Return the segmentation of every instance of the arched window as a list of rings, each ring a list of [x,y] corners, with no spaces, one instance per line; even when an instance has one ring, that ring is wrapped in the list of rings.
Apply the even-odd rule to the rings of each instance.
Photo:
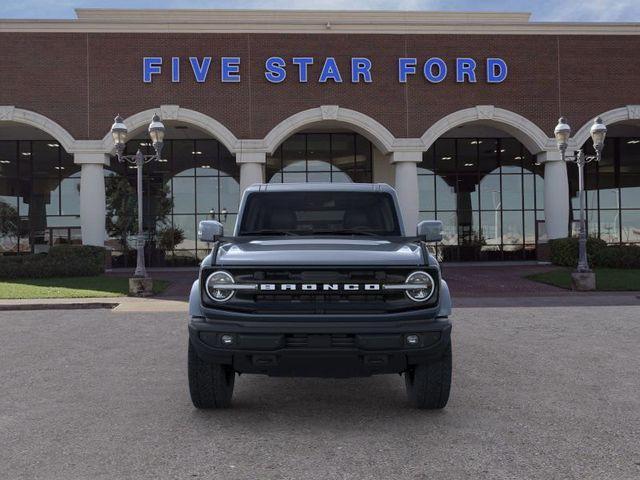
[[[372,144],[364,137],[355,133],[299,133],[291,136],[275,151],[273,155],[267,157],[266,170],[266,181],[270,183],[313,182],[372,182]]]
[[[586,211],[588,232],[612,244],[640,243],[640,135],[633,136],[636,126],[614,124],[609,127],[610,131],[606,139],[601,161],[588,164],[585,169]],[[570,217],[573,233],[577,234],[579,214],[578,175],[576,165],[571,163],[567,165],[571,206]],[[586,153],[593,151],[591,139],[583,147]]]
[[[64,150],[56,140],[0,140],[0,151],[0,252],[9,253],[25,253],[46,251],[50,246],[62,243],[80,243],[79,194],[79,166],[73,163],[73,157]],[[34,136],[44,136],[39,132],[34,132]]]
[[[512,138],[439,138],[423,156],[423,160],[418,167],[421,219],[442,219],[444,228],[443,251],[447,260],[491,260],[531,258],[536,248],[536,222],[544,218],[542,167],[535,164],[535,157],[528,152],[521,143]]]
[[[209,246],[197,240],[197,226],[199,221],[212,218],[224,223],[227,231],[231,232],[235,224],[240,200],[239,169],[234,156],[216,139],[167,139],[162,154],[162,161],[150,162],[143,167],[143,177],[145,230],[151,232],[151,241],[147,252],[149,265],[193,265],[210,252]],[[128,179],[131,186],[135,190],[136,168],[129,164],[119,164],[115,157],[110,161],[113,172]],[[159,236],[167,229],[180,229],[185,239],[168,250],[162,248]],[[151,154],[152,147],[147,139],[129,141],[125,153],[134,153],[139,148],[146,154]],[[162,199],[169,198],[168,207]]]

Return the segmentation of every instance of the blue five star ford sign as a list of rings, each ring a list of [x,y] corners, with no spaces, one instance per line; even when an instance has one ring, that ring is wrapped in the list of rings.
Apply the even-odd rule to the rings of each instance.
[[[294,57],[287,59],[277,56],[271,56],[264,61],[264,75],[267,81],[274,84],[283,82],[289,77],[300,83],[307,83],[313,81],[320,83],[334,82],[373,83],[375,70],[372,61],[365,57],[351,57],[347,71],[341,70],[334,56],[318,59],[311,57]],[[412,77],[420,75],[428,82],[435,84],[444,81],[451,74],[457,83],[476,83],[480,74],[477,60],[469,57],[460,57],[448,62],[438,57],[432,57],[423,61],[413,57],[402,57],[397,59],[397,81],[404,84]],[[143,82],[151,84],[156,76],[162,76],[164,66],[169,69],[171,83],[179,83],[186,70],[199,83],[206,83],[212,64],[212,57],[172,57],[167,61],[162,57],[149,57],[143,57],[142,68]],[[482,71],[483,80],[487,83],[502,83],[507,79],[508,65],[503,59],[490,57],[483,60],[485,67]],[[219,57],[220,81],[224,83],[237,83],[241,81],[241,57]]]

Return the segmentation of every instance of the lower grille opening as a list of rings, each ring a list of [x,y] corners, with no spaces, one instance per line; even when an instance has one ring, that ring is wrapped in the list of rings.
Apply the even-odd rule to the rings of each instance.
[[[288,348],[351,348],[355,346],[355,336],[351,334],[314,335],[300,334],[290,334],[285,336],[285,346]]]

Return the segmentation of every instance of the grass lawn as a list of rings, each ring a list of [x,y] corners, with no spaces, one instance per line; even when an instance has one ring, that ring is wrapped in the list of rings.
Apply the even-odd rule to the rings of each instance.
[[[126,296],[128,292],[128,278],[124,277],[100,276],[92,277],[77,277],[32,279],[0,280],[0,299],[28,299],[110,297]],[[165,290],[170,282],[162,280],[154,280],[154,293],[160,293]]]
[[[596,268],[594,270],[596,274],[596,289],[602,291],[640,291],[640,269],[618,269]],[[571,289],[571,272],[574,270],[570,268],[559,268],[559,269],[547,272],[530,275],[525,278],[543,283],[552,285],[567,289]]]

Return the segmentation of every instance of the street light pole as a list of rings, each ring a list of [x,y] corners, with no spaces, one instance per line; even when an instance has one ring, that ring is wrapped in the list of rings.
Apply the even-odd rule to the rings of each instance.
[[[577,152],[575,159],[578,169],[579,197],[580,210],[579,231],[579,256],[577,268],[577,272],[583,273],[590,272],[590,269],[588,264],[587,249],[586,208],[586,193],[584,189],[584,167],[586,163],[586,157],[582,149]]]
[[[115,146],[117,158],[121,162],[126,162],[135,166],[137,170],[137,199],[138,221],[138,232],[136,238],[136,242],[137,258],[134,278],[148,278],[145,266],[144,249],[145,241],[143,229],[143,165],[155,160],[160,160],[164,140],[165,128],[158,115],[155,113],[148,128],[149,135],[150,135],[155,152],[153,155],[144,155],[139,148],[135,155],[125,155],[124,152],[128,130],[122,118],[118,115],[115,119],[114,123],[111,128],[111,131]]]
[[[147,277],[147,274],[145,266],[144,249],[145,240],[143,230],[143,170],[142,172],[145,159],[140,149],[138,149],[134,158],[137,171],[137,187],[138,233],[136,241],[137,256],[136,269],[134,273],[134,277]]]
[[[558,124],[555,128],[554,133],[563,161],[568,161],[576,163],[578,170],[579,201],[580,209],[579,232],[579,255],[576,273],[581,274],[590,274],[591,272],[588,262],[587,249],[586,200],[586,195],[584,183],[584,169],[585,165],[593,161],[598,162],[600,161],[607,129],[600,117],[595,119],[590,131],[593,144],[596,155],[587,156],[582,149],[573,154],[566,154],[568,146],[571,130],[565,118],[560,118]]]

